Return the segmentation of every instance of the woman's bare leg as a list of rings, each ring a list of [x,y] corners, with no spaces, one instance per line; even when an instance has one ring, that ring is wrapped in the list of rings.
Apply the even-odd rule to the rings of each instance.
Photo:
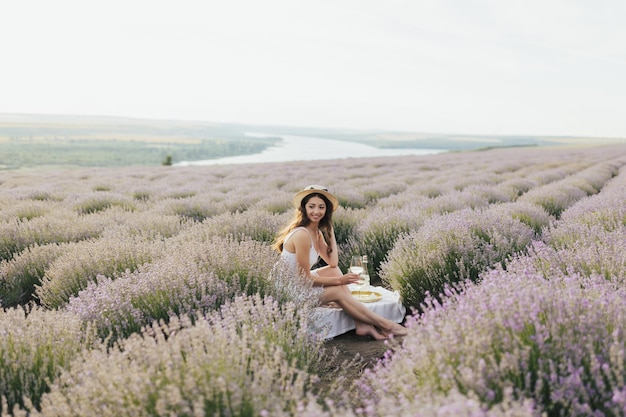
[[[382,340],[386,339],[389,335],[385,335],[378,331],[372,324],[366,323],[353,317],[355,325],[355,333],[360,336],[369,336],[377,340]],[[331,276],[339,277],[343,275],[341,270],[339,268],[335,267],[326,266],[318,269],[316,269],[316,273],[321,276]],[[348,290],[347,286],[343,286],[347,290]]]
[[[360,322],[365,325],[370,325],[380,330],[380,332],[385,337],[405,335],[408,334],[406,328],[398,324],[375,313],[367,308],[361,303],[353,297],[346,285],[340,285],[338,286],[332,286],[324,287],[324,291],[322,297],[322,302],[334,302],[344,309],[343,310],[355,320],[355,323]]]
[[[392,336],[404,335],[407,333],[406,328],[373,312],[367,308],[360,302],[354,298],[346,285],[324,287],[324,292],[322,296],[322,302],[334,302],[344,309],[344,311],[353,318],[355,325],[356,333],[360,335],[368,335],[373,337],[378,340]],[[315,270],[318,275],[323,276],[334,276],[338,277],[343,275],[339,268],[326,266]]]

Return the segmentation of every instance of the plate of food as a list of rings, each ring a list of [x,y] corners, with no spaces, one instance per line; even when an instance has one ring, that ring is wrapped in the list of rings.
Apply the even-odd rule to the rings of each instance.
[[[350,292],[353,296],[353,297],[362,302],[366,303],[380,301],[382,298],[382,294],[378,292],[369,290],[354,290]]]

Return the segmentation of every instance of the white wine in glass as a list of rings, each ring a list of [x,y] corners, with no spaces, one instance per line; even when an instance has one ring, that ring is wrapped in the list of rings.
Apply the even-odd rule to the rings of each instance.
[[[365,284],[365,280],[362,274],[364,271],[362,256],[355,255],[351,257],[350,272],[354,273],[359,275],[359,281],[353,284],[358,285],[358,293],[360,297],[360,290]]]
[[[350,268],[350,272],[360,275],[363,272],[363,268],[362,257],[357,255],[353,255],[351,259]]]

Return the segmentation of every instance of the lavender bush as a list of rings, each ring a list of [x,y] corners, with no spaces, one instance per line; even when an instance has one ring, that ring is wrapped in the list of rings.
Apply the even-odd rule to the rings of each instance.
[[[500,183],[494,187],[497,192],[503,194],[508,197],[509,201],[513,201],[517,199],[517,198],[536,186],[537,182],[525,177],[519,177],[517,176],[513,178],[509,178]]]
[[[556,219],[543,208],[541,206],[526,202],[518,201],[519,202],[504,203],[496,206],[491,209],[495,212],[498,212],[511,217],[530,227],[534,231],[536,235],[540,236],[543,230],[551,224]]]
[[[489,197],[478,193],[474,193],[471,189],[468,191],[463,191],[453,190],[434,198],[427,204],[420,206],[419,209],[426,214],[431,215],[449,213],[468,208],[478,208],[487,207],[489,204]]]
[[[17,219],[8,219],[0,224],[0,259],[9,260],[15,254],[34,244],[40,244],[69,242],[83,240],[99,236],[106,226],[107,222],[91,216],[81,216],[65,208],[61,208],[50,212],[46,215],[34,218],[27,221],[21,221]]]
[[[531,399],[514,399],[510,389],[504,391],[502,402],[489,406],[481,402],[474,393],[462,393],[458,390],[453,389],[446,393],[420,393],[420,396],[408,399],[398,397],[394,395],[387,395],[383,397],[375,404],[370,404],[362,407],[352,408],[326,400],[324,408],[320,409],[319,405],[310,403],[298,410],[298,416],[320,416],[329,417],[333,416],[352,417],[385,417],[390,416],[423,417],[540,417],[544,416]],[[361,385],[359,388],[367,392],[370,392]]]
[[[216,310],[225,303],[239,296],[259,294],[269,295],[274,293],[274,284],[269,282],[270,273],[277,258],[269,246],[248,240],[240,242],[229,238],[209,238],[202,242],[202,234],[190,232],[184,240],[195,237],[187,248],[177,241],[168,244],[167,254],[147,265],[139,267],[136,271],[123,273],[114,279],[100,275],[75,297],[71,298],[65,308],[96,327],[101,338],[109,337],[114,341],[138,332],[142,327],[160,320],[167,322],[173,316],[185,315],[193,318]]]
[[[602,233],[597,236],[604,236],[603,241],[590,242],[592,241],[580,242],[572,248],[555,249],[542,242],[533,242],[529,253],[531,257],[516,259],[508,265],[507,269],[516,271],[525,270],[540,274],[547,278],[557,275],[567,275],[576,274],[586,277],[593,275],[600,275],[611,281],[626,283],[626,244],[624,240],[624,234],[626,230],[610,233]],[[594,233],[592,229],[583,231]]]
[[[384,182],[369,182],[363,185],[360,189],[366,200],[366,205],[372,205],[376,203],[381,199],[403,192],[406,188],[406,184],[399,181],[386,181]]]
[[[206,202],[194,197],[180,200],[178,199],[169,200],[162,204],[163,208],[161,209],[164,214],[175,215],[190,219],[197,221],[202,221],[206,219],[219,214],[223,211],[223,207],[219,204],[216,204],[214,201]]]
[[[558,183],[550,183],[550,184],[532,189],[520,197],[519,201],[523,201],[538,205],[545,209],[551,215],[558,218],[563,211],[588,194],[579,188],[573,185]]]
[[[55,201],[62,201],[62,197],[57,197],[50,193],[50,192],[43,190],[35,190],[30,193],[27,197],[29,199],[36,201],[50,202]]]
[[[476,395],[485,406],[501,403],[506,389],[512,389],[514,399],[530,398],[549,416],[623,415],[625,393],[624,365],[626,313],[623,301],[626,289],[597,276],[586,278],[574,275],[546,280],[543,276],[529,273],[509,273],[497,270],[485,276],[479,285],[470,285],[457,292],[449,292],[441,304],[431,299],[425,303],[430,307],[410,324],[411,331],[404,341],[402,350],[363,378],[361,391],[375,399],[373,406],[382,398],[400,403],[413,403],[421,397],[458,390]]]
[[[626,185],[626,172],[622,166],[618,175],[607,182],[601,193],[580,201],[575,205],[569,208],[562,214],[561,223],[571,223],[569,224],[581,223],[591,226],[596,225],[601,226],[609,230],[615,230],[626,225],[626,196],[623,189]]]
[[[512,217],[495,210],[486,210],[478,211],[467,209],[444,215],[436,216],[426,221],[420,229],[402,237],[396,244],[390,253],[388,259],[381,266],[381,277],[384,283],[400,293],[405,304],[418,309],[429,293],[437,298],[446,285],[468,279],[476,282],[480,273],[489,267],[505,261],[507,257],[526,248],[533,236],[532,229]]]
[[[69,370],[57,379],[50,393],[42,398],[41,411],[29,410],[33,416],[80,416],[89,415],[112,416],[193,415],[295,415],[316,380],[306,369],[316,368],[319,357],[320,342],[312,342],[306,330],[306,318],[298,315],[293,305],[280,307],[275,303],[257,297],[238,299],[223,306],[220,312],[192,324],[188,319],[174,320],[168,325],[155,325],[148,328],[140,335],[134,335],[119,343],[119,348],[108,351],[103,349],[88,351],[72,364]]]
[[[24,406],[24,399],[28,397],[28,402],[38,409],[42,397],[50,388],[50,384],[54,382],[58,376],[81,351],[94,345],[95,339],[93,331],[84,325],[79,318],[65,312],[45,311],[40,308],[25,309],[19,308],[0,309],[0,397],[2,401],[0,411],[3,416],[11,412],[16,407]]]
[[[35,242],[32,246],[28,246],[21,252],[15,253],[10,260],[0,261],[0,305],[9,306],[26,303],[32,300],[36,285],[40,285],[47,269],[65,251],[73,251],[77,244],[69,245],[53,243],[40,245]],[[148,212],[141,215],[126,214],[113,211],[106,215],[91,219],[96,226],[100,229],[108,228],[99,232],[100,236],[105,237],[109,240],[124,240],[131,236],[140,239],[154,240],[173,236],[191,225],[177,216],[169,216]],[[90,227],[88,231],[94,231]]]
[[[122,207],[124,210],[133,211],[134,209],[133,201],[128,198],[118,196],[112,193],[99,193],[101,194],[86,197],[76,204],[75,209],[79,214],[89,214],[103,211],[112,207]]]
[[[128,236],[124,238],[113,236],[68,245],[64,254],[53,261],[51,265],[47,268],[40,285],[36,286],[35,294],[40,303],[46,307],[53,309],[58,308],[68,302],[71,297],[76,295],[99,275],[103,275],[114,278],[127,270],[135,270],[138,266],[151,261],[163,253],[164,247],[162,242],[146,239],[142,237]]]
[[[120,218],[111,219],[109,226],[99,235],[103,237],[117,237],[123,240],[129,236],[134,236],[144,238],[150,240],[157,240],[172,237],[192,226],[195,223],[186,218],[173,215],[167,215],[147,210],[141,213],[129,213]]]
[[[288,212],[293,209],[291,202],[292,193],[289,193],[279,188],[270,194],[266,194],[259,198],[259,200],[254,206],[256,209],[267,212],[271,214],[278,215]]]
[[[595,194],[610,179],[617,174],[617,169],[615,161],[593,165],[580,172],[544,186],[535,188],[531,190],[520,198],[520,200],[527,201],[541,206],[552,215],[558,218],[562,212],[587,195]]]
[[[368,200],[362,193],[360,193],[351,187],[340,187],[340,193],[341,197],[338,197],[339,203],[344,208],[356,210],[363,209],[367,206]]]
[[[598,193],[607,183],[610,180],[619,173],[619,169],[622,164],[619,160],[609,160],[598,163],[591,166],[586,169],[576,173],[571,178],[572,183],[587,191],[589,195]]]
[[[14,307],[18,305],[25,305],[32,300],[36,285],[40,284],[47,267],[65,251],[66,244],[49,244],[40,246],[35,244],[15,256],[11,260],[0,262],[0,306],[7,307]]]
[[[509,194],[512,194],[500,190],[499,188],[489,184],[479,183],[471,184],[465,187],[463,191],[468,194],[477,196],[481,199],[478,201],[486,201],[488,205],[494,204],[498,204],[507,202],[511,201],[515,198]]]
[[[542,238],[548,245],[535,241],[531,252],[533,256],[528,259],[517,260],[512,266],[518,268],[532,268],[547,277],[556,272],[563,274],[576,273],[588,276],[595,274],[602,275],[608,280],[624,282],[626,270],[626,206],[626,195],[623,191],[626,180],[626,172],[622,171],[620,175],[607,182],[601,193],[582,199],[562,213],[560,220],[544,230]],[[603,180],[609,176],[604,174]]]
[[[275,237],[276,231],[280,229],[289,219],[284,215],[273,214],[257,209],[251,209],[246,211],[231,213],[229,212],[218,215],[204,221],[207,229],[207,234],[219,237],[232,237],[238,240],[252,239],[261,242],[271,243]]]
[[[224,238],[218,238],[211,234],[211,229],[202,224],[172,239],[168,244],[167,250],[173,253],[182,253],[186,251],[189,258],[199,266],[200,270],[213,273],[233,287],[234,291],[247,294],[259,293],[264,294],[269,273],[277,259],[278,254],[266,243],[248,239],[239,241],[231,236]]]
[[[12,201],[11,205],[7,205],[0,213],[0,218],[2,221],[13,220],[17,220],[22,222],[34,219],[38,217],[42,217],[50,211],[49,203],[40,201],[19,200],[17,201]]]
[[[371,209],[366,218],[356,227],[356,232],[341,252],[342,260],[341,264],[345,267],[349,266],[351,254],[366,254],[370,263],[370,277],[373,282],[379,282],[378,268],[401,235],[417,230],[422,224],[425,216],[420,210],[413,207],[395,208]]]
[[[554,159],[542,164],[541,161],[537,164],[527,166],[524,176],[540,185],[545,185],[559,181],[575,173],[587,168],[592,162],[568,162],[566,157],[564,162],[555,162]]]
[[[139,268],[136,272],[122,274],[117,280],[100,275],[75,297],[71,297],[64,309],[72,313],[94,326],[101,340],[108,339],[109,344],[139,332],[142,328],[160,320],[168,323],[170,318],[183,314],[195,317],[196,313],[202,313],[215,310],[228,299],[231,292],[225,282],[218,279],[211,273],[201,272],[195,263],[173,262],[159,262]]]

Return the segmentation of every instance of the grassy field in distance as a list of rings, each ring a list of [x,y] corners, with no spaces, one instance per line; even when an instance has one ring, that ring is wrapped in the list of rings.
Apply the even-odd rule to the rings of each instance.
[[[92,166],[103,167],[126,166],[156,166],[164,163],[169,156],[171,162],[186,160],[210,159],[238,155],[257,153],[277,142],[279,138],[253,138],[245,136],[242,129],[224,124],[218,125],[206,122],[188,122],[108,117],[81,116],[21,115],[0,115],[0,169],[47,166]]]

